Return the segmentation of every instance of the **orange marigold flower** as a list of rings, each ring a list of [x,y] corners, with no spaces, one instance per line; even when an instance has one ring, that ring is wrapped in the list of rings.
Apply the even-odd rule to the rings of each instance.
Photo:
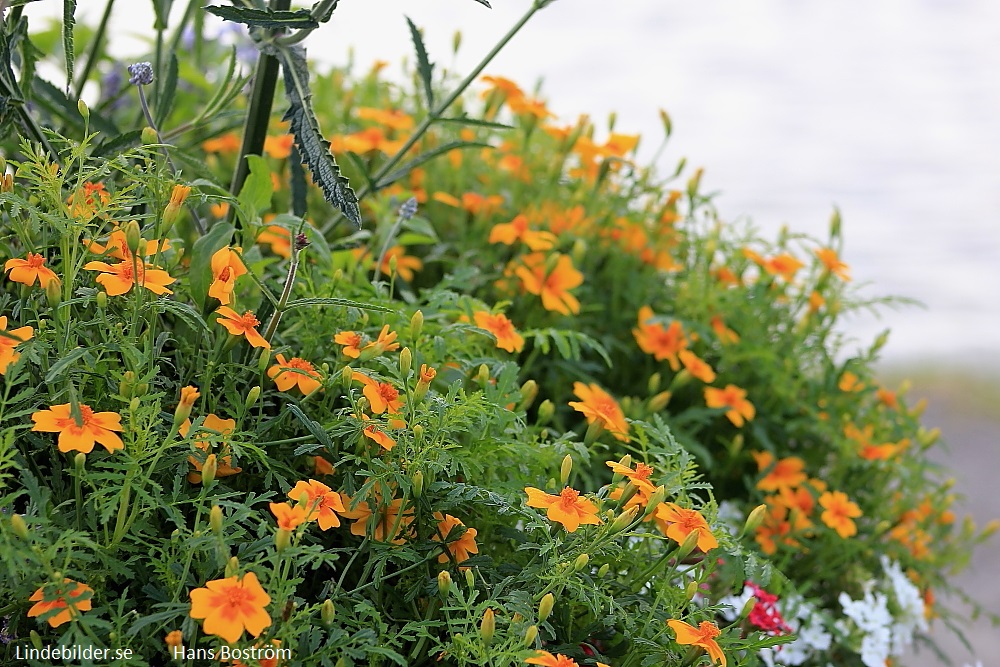
[[[642,306],[638,313],[638,328],[633,329],[633,335],[641,350],[649,354],[653,354],[657,361],[667,360],[672,370],[678,371],[681,366],[677,355],[688,346],[688,342],[680,322],[675,319],[666,329],[660,322],[649,322],[656,316],[650,306]]]
[[[418,382],[428,384],[436,377],[437,371],[432,367],[425,364],[421,364],[420,375]]]
[[[416,271],[422,270],[423,266],[422,260],[416,257],[406,255],[404,246],[394,246],[387,251],[384,260],[380,269],[383,274],[392,276],[392,260],[395,260],[397,274],[404,280],[408,282],[412,282]]]
[[[840,278],[846,282],[851,280],[848,265],[840,260],[836,251],[829,248],[819,248],[814,250],[816,256],[824,266],[826,270]]]
[[[271,157],[277,159],[286,159],[290,156],[292,147],[294,143],[294,136],[289,134],[278,136],[267,136],[264,141],[263,151]]]
[[[574,268],[570,257],[559,253],[554,255],[555,261],[551,272],[547,267],[548,261],[542,253],[531,253],[521,258],[522,264],[516,267],[514,272],[520,278],[523,289],[531,294],[540,295],[544,309],[567,315],[579,313],[580,307],[579,301],[569,291],[583,284],[583,274]]]
[[[883,388],[879,388],[876,392],[876,397],[879,402],[891,409],[898,410],[899,406],[898,398],[896,392]]]
[[[111,196],[102,182],[95,183],[87,182],[66,199],[70,215],[84,221],[89,220],[97,214],[99,210],[110,202]]]
[[[461,201],[452,195],[444,192],[436,192],[431,196],[431,200],[457,208],[461,207]]]
[[[797,545],[796,541],[788,536],[792,531],[791,523],[787,521],[788,509],[782,505],[769,505],[764,520],[756,531],[755,538],[765,555],[774,555],[777,551],[779,542],[791,546]]]
[[[605,429],[611,432],[614,437],[621,441],[628,441],[629,426],[617,401],[596,384],[586,384],[576,381],[573,388],[575,394],[582,402],[568,402],[569,406],[584,414],[588,424],[599,420]]]
[[[850,371],[844,371],[838,383],[838,388],[844,392],[857,392],[862,390],[865,386],[865,384],[860,382],[857,375]]]
[[[453,555],[457,563],[461,563],[470,558],[470,554],[478,554],[478,546],[475,540],[477,529],[465,527],[461,521],[452,515],[444,515],[440,512],[436,512],[432,515],[438,522],[437,530],[432,539],[439,542],[446,542],[446,550]],[[464,532],[457,538],[447,541],[452,531],[457,528],[465,528]],[[439,563],[447,563],[449,559],[448,553],[441,553],[438,558]]]
[[[240,257],[241,247],[223,247],[214,253],[211,260],[211,268],[213,281],[208,291],[208,295],[220,301],[221,305],[229,305],[232,299],[232,294],[238,277],[248,272]]]
[[[474,315],[475,325],[490,332],[497,338],[497,347],[512,353],[519,352],[523,349],[524,339],[517,331],[510,320],[502,313],[492,314],[485,311],[476,311]]]
[[[412,507],[402,511],[403,499],[395,499],[387,506],[380,507],[378,517],[375,523],[372,537],[377,541],[382,542],[389,541],[394,544],[401,544],[405,542],[405,538],[402,534],[403,530],[413,522],[415,518]],[[343,517],[354,520],[351,526],[351,533],[358,536],[365,536],[373,513],[368,502],[360,501],[355,509],[341,512]],[[344,495],[343,500],[345,507],[350,507],[350,500]]]
[[[258,235],[256,241],[261,244],[266,243],[270,245],[271,251],[283,258],[290,258],[292,249],[291,233],[289,229],[278,225],[267,225]]]
[[[183,633],[179,630],[173,630],[167,634],[164,640],[172,657],[174,657],[174,653],[178,647],[182,646],[183,640]]]
[[[311,363],[298,357],[293,357],[287,361],[283,354],[277,354],[275,358],[276,364],[268,369],[267,375],[273,379],[279,391],[289,391],[292,387],[297,386],[303,395],[308,395],[322,386],[320,375]]]
[[[332,475],[335,471],[333,464],[323,457],[319,456],[313,456],[314,474],[319,475]]]
[[[489,239],[489,243],[501,243],[507,245],[513,245],[516,241],[520,241],[531,250],[538,251],[551,249],[557,243],[557,238],[553,233],[542,231],[529,230],[528,218],[522,214],[517,216],[509,223],[499,223],[492,228]]]
[[[91,599],[94,591],[88,586],[65,577],[61,583],[49,583],[40,587],[30,596],[29,601],[36,602],[27,613],[27,617],[38,617],[59,610],[47,618],[49,625],[54,628],[71,620],[81,612],[91,610],[92,606]]]
[[[52,432],[59,433],[58,448],[61,452],[78,451],[86,454],[93,450],[95,443],[100,443],[110,453],[124,448],[123,442],[113,431],[122,431],[121,416],[114,412],[103,412],[95,413],[88,405],[79,404],[79,422],[72,416],[71,403],[52,406],[48,409],[35,412],[31,417],[35,424],[31,430],[41,432]]]
[[[334,337],[334,342],[340,345],[344,346],[343,352],[346,357],[356,359],[360,357],[361,352],[362,338],[361,334],[353,331],[338,332]]]
[[[696,510],[683,508],[673,503],[664,502],[657,507],[655,515],[658,521],[662,522],[663,532],[670,538],[682,544],[692,532],[698,534],[697,547],[705,553],[714,548],[718,547],[718,543],[704,517]]]
[[[235,153],[240,150],[241,142],[240,137],[234,132],[230,132],[215,138],[207,140],[202,143],[202,149],[206,152],[210,153],[214,152],[221,153]]]
[[[772,275],[780,275],[787,281],[793,280],[795,273],[805,265],[792,255],[788,253],[785,253],[766,259],[763,264],[764,271]]]
[[[253,572],[248,572],[241,578],[236,576],[210,581],[202,588],[195,589],[190,592],[191,606],[190,617],[196,619],[204,619],[203,630],[206,634],[216,635],[231,644],[237,642],[245,631],[256,638],[272,621],[265,608],[272,600],[264,590]]]
[[[368,399],[372,412],[379,415],[389,410],[391,414],[398,414],[402,408],[403,402],[397,389],[388,383],[378,381],[356,370],[352,370],[352,380],[364,383],[363,395]]]
[[[28,252],[25,259],[14,258],[7,261],[4,266],[5,270],[9,272],[8,279],[30,286],[37,280],[39,285],[44,288],[53,280],[58,284],[60,283],[58,276],[51,270],[44,266],[46,259],[42,255]]]
[[[96,282],[103,286],[109,296],[119,296],[128,292],[136,285],[143,287],[158,295],[174,293],[165,286],[173,283],[177,280],[170,276],[166,271],[147,264],[141,259],[123,261],[113,265],[98,261],[88,262],[83,268],[87,270],[93,270],[102,272],[95,278]]]
[[[482,93],[482,97],[485,98],[495,91],[501,93],[508,99],[513,98],[518,99],[523,97],[524,93],[517,84],[509,79],[503,77],[486,75],[479,80],[489,84],[489,88]]]
[[[829,527],[833,529],[844,539],[857,533],[857,527],[852,519],[862,516],[862,512],[856,503],[850,501],[845,493],[838,491],[823,493],[819,499],[819,503],[825,510],[821,516],[821,520]]]
[[[212,448],[212,443],[207,439],[212,435],[217,434],[223,438],[219,448],[220,454],[217,458],[217,467],[216,478],[231,476],[240,473],[243,469],[232,466],[232,456],[228,454],[230,448],[224,437],[234,433],[236,424],[235,419],[222,419],[210,412],[204,419],[201,426],[207,430],[196,433],[195,438],[204,438],[195,441],[194,446],[206,453]],[[195,470],[188,473],[187,480],[191,483],[196,484],[201,483],[202,479],[201,473],[204,463],[195,456],[189,456],[188,461]],[[186,418],[178,430],[182,437],[187,438],[191,425],[190,420]]]
[[[246,311],[242,316],[227,306],[222,306],[216,311],[221,317],[216,321],[228,330],[231,335],[238,336],[245,336],[248,342],[254,347],[262,347],[270,350],[270,344],[255,328],[261,324],[251,311]]]
[[[645,493],[647,498],[655,492],[655,488],[650,479],[654,471],[654,468],[642,462],[637,462],[635,469],[625,466],[618,462],[608,461],[605,463],[611,468],[613,472],[624,476],[639,489],[639,493]]]
[[[547,109],[545,103],[539,100],[525,97],[513,97],[508,99],[508,105],[511,111],[518,114],[529,115],[542,120],[555,115]]]
[[[766,475],[757,483],[757,488],[767,492],[777,491],[786,487],[796,487],[804,483],[808,477],[804,471],[805,462],[799,457],[786,457],[774,464],[774,455],[767,451],[751,452],[758,465],[758,469],[762,472],[770,468]]]
[[[574,532],[583,524],[599,525],[601,522],[597,515],[598,509],[596,505],[588,499],[580,497],[580,492],[566,486],[559,495],[546,494],[543,490],[532,487],[526,487],[525,491],[528,496],[527,507],[547,508],[547,517],[551,520],[562,524],[568,532]]]
[[[716,379],[716,374],[710,365],[688,350],[681,350],[678,355],[686,370],[694,377],[707,384],[712,382]]]
[[[755,415],[755,406],[746,399],[746,391],[730,383],[723,389],[705,387],[705,395],[706,405],[710,408],[729,408],[725,415],[736,427],[741,427],[745,422],[753,419]]]
[[[355,111],[358,118],[365,120],[370,120],[395,130],[404,130],[412,128],[414,124],[413,118],[401,110],[397,109],[392,110],[366,107],[358,107]]]
[[[297,505],[293,506],[288,503],[269,503],[269,507],[277,520],[277,525],[280,530],[293,531],[300,525],[304,523],[308,520],[308,509],[301,505]]]
[[[809,297],[809,313],[816,313],[825,305],[826,301],[824,297],[817,291],[813,290]]]
[[[702,621],[697,628],[679,620],[668,620],[667,625],[676,632],[676,642],[681,645],[690,645],[702,648],[707,652],[713,664],[717,663],[723,667],[727,664],[726,657],[719,645],[714,639],[722,633],[715,624],[708,621]]]
[[[14,349],[33,337],[33,327],[26,326],[11,330],[7,330],[8,321],[6,316],[0,316],[0,375],[6,374],[8,367],[12,364],[16,363],[21,355]]]
[[[289,499],[295,500],[307,509],[307,520],[317,520],[320,529],[324,531],[340,525],[340,521],[336,513],[346,511],[339,493],[332,491],[330,487],[316,480],[311,479],[307,481],[299,481],[288,494]]]
[[[362,434],[375,442],[384,449],[388,451],[392,449],[397,444],[395,440],[384,431],[381,426],[375,423],[371,423],[364,426]],[[367,422],[371,421],[369,416],[362,413],[361,417],[363,421]],[[391,425],[394,420],[390,420]]]
[[[368,344],[365,349],[371,351],[376,355],[386,352],[390,352],[398,350],[400,345],[396,340],[397,336],[397,332],[391,332],[388,323],[381,328],[376,340]]]
[[[723,322],[720,316],[716,315],[711,318],[710,323],[713,330],[718,338],[720,343],[724,345],[737,343],[740,339],[739,335],[734,331],[728,328]]]
[[[562,654],[554,655],[546,651],[541,650],[537,650],[536,656],[525,660],[525,664],[538,665],[545,667],[579,667],[579,664],[574,660]]]
[[[96,241],[83,241],[84,246],[91,252],[99,255],[103,255],[123,261],[131,261],[132,255],[129,249],[125,231],[119,228],[109,233],[106,246]],[[169,240],[150,240],[140,239],[138,254],[143,257],[147,257],[170,248]]]

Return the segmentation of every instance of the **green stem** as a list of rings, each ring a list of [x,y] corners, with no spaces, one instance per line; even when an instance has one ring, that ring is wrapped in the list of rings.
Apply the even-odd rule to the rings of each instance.
[[[268,342],[270,342],[277,328],[292,291],[299,262],[299,256],[303,249],[296,250],[291,259],[284,287],[267,328],[263,336]]]
[[[89,50],[86,62],[82,70],[78,75],[78,79],[74,91],[74,97],[78,99],[81,97],[83,89],[98,58],[99,51],[101,47],[115,0],[107,0],[103,14],[98,26]]]

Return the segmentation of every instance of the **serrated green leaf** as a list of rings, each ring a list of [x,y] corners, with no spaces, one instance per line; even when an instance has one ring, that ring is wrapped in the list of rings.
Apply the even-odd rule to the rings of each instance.
[[[416,53],[417,61],[417,70],[424,87],[428,110],[434,108],[434,97],[432,85],[433,65],[430,61],[420,31],[409,17],[404,17],[408,25]]]
[[[267,9],[258,9],[243,7],[217,6],[207,6],[204,10],[228,21],[242,23],[246,25],[268,28],[309,29],[315,29],[320,25],[309,10],[302,9],[293,11],[286,10],[282,11]]]
[[[273,183],[271,177],[271,172],[266,161],[261,156],[252,154],[245,157],[249,165],[250,173],[243,185],[237,199],[245,215],[257,216],[270,207],[273,190]],[[251,220],[244,220],[248,224]]]
[[[158,127],[162,127],[169,114],[172,109],[178,80],[178,61],[175,53],[171,53],[168,63],[167,73],[162,86],[157,102],[157,109],[156,122]]]
[[[415,168],[432,159],[438,156],[449,152],[452,150],[476,147],[485,148],[493,147],[489,144],[481,142],[474,142],[456,141],[438,146],[418,156],[384,177],[377,183],[378,189],[384,188],[407,175]]]
[[[363,223],[357,198],[346,177],[342,175],[330,149],[330,143],[323,137],[316,117],[311,107],[311,92],[309,86],[309,73],[304,49],[297,46],[276,48],[273,53],[280,61],[284,77],[286,94],[289,100],[289,108],[282,119],[290,122],[292,133],[304,164],[310,169],[313,179],[320,187],[327,201],[341,210],[347,219],[359,229]]]
[[[331,305],[383,312],[396,312],[392,309],[387,307],[346,299],[331,297],[316,297],[299,299],[288,302],[285,307],[286,311],[295,308],[307,306],[324,305]]]
[[[220,249],[229,245],[235,229],[230,223],[218,222],[203,236],[196,241],[193,246],[189,276],[192,295],[200,308],[204,310],[207,294],[212,280],[211,261],[212,255]]]
[[[75,13],[77,5],[76,0],[63,0],[63,20],[62,24],[63,42],[67,79],[66,91],[70,90],[72,85],[75,57],[74,33],[75,21]]]
[[[310,11],[315,17],[318,22],[324,23],[330,19],[334,10],[336,9],[339,3],[339,0],[335,0],[329,5],[324,13],[317,16],[315,13],[318,8],[322,4],[322,0],[315,3]]]

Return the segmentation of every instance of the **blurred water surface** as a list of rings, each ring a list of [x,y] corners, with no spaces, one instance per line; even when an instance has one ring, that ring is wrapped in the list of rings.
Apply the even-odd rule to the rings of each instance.
[[[640,155],[650,158],[662,135],[657,109],[669,110],[675,132],[661,163],[667,171],[683,156],[707,169],[703,184],[720,193],[716,202],[724,219],[734,221],[746,215],[772,238],[782,225],[823,238],[834,204],[842,211],[846,241],[843,255],[869,296],[896,294],[919,299],[928,307],[886,311],[882,319],[857,315],[848,324],[850,334],[865,342],[886,326],[894,331],[884,353],[889,362],[929,358],[976,368],[1000,366],[1000,66],[1000,4],[991,0],[845,0],[835,3],[765,0],[749,3],[665,0],[558,0],[535,17],[485,72],[507,76],[530,88],[544,76],[543,95],[564,121],[586,112],[601,124],[609,112],[618,112],[618,131],[643,133]],[[392,62],[389,72],[401,78],[400,60],[413,52],[403,14],[423,28],[432,60],[458,73],[465,74],[530,5],[530,0],[492,0],[492,11],[471,0],[343,0],[331,23],[305,42],[311,58],[323,63],[344,64],[351,49],[360,70],[378,59]],[[128,40],[151,23],[148,2],[115,5],[115,52],[141,53],[141,42]],[[80,1],[79,16],[95,24],[105,2]],[[28,11],[56,15],[62,3],[42,1]],[[453,58],[450,40],[457,29],[465,36],[459,54]]]

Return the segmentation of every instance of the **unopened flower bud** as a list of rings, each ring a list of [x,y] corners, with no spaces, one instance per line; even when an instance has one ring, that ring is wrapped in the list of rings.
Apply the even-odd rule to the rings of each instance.
[[[464,575],[467,587],[471,590],[474,586],[475,581],[473,572],[471,568],[466,568],[464,571]]]
[[[419,337],[424,321],[424,317],[421,310],[417,310],[410,319],[410,335],[415,340]]]
[[[131,412],[135,412],[139,409],[140,405],[140,401],[138,397],[133,397],[130,401],[129,405],[129,409]]]
[[[687,184],[687,193],[689,197],[694,197],[698,192],[700,186],[700,182],[703,175],[703,168],[698,168],[689,180]]]
[[[552,401],[546,398],[539,406],[536,422],[538,426],[544,426],[549,422],[554,414],[555,407]]]
[[[442,598],[447,597],[452,584],[452,579],[448,571],[444,570],[439,573],[437,578],[438,580],[438,591]]]
[[[268,365],[270,361],[270,349],[262,349],[259,357],[257,366],[260,374],[266,372]]]
[[[78,111],[85,121],[88,121],[90,117],[90,113],[89,108],[85,101],[82,98],[78,100]]]
[[[404,379],[409,375],[412,365],[412,353],[408,347],[404,347],[400,352],[399,361],[399,365],[401,374]]]
[[[333,624],[335,617],[335,609],[334,605],[330,599],[326,599],[321,606],[321,621],[324,626],[328,628]]]
[[[290,546],[291,538],[291,531],[284,529],[279,529],[275,536],[275,544],[276,550],[279,554],[281,553]]]
[[[59,281],[56,279],[51,279],[46,282],[45,289],[46,298],[49,305],[53,310],[54,319],[59,319],[59,314],[58,307],[62,300],[62,294]]]
[[[37,650],[41,651],[43,646],[40,636],[37,631],[33,629],[29,631],[29,637],[32,644]]]
[[[345,366],[341,373],[341,383],[346,387],[350,387],[353,381],[354,374],[354,370],[349,366]]]
[[[568,454],[564,456],[561,464],[560,475],[560,480],[561,486],[567,486],[573,467],[573,460],[571,455]]]
[[[495,631],[495,614],[491,608],[487,608],[483,616],[480,626],[480,633],[484,642],[488,645],[492,643]]]
[[[107,303],[108,298],[107,293],[102,291],[103,292],[98,292],[95,298],[96,305],[99,310],[103,310],[106,309]]]
[[[202,485],[207,488],[214,482],[217,472],[217,456],[213,453],[207,456],[202,469]]]
[[[412,493],[414,499],[418,499],[422,496],[424,484],[424,476],[422,470],[416,470],[411,477]]]
[[[757,601],[756,597],[751,596],[745,603],[742,609],[738,618],[737,623],[747,618],[753,610],[756,605]]]
[[[141,232],[139,222],[132,220],[125,224],[125,237],[127,246],[130,252],[133,256],[138,254],[141,242]]]
[[[82,452],[78,452],[74,458],[74,466],[78,473],[82,473],[84,470],[86,459],[86,455]]]
[[[534,646],[538,635],[538,629],[536,625],[531,625],[525,630],[524,637],[524,645],[529,648]]]
[[[586,256],[588,245],[584,239],[578,238],[574,243],[571,252],[571,257],[574,264],[578,266],[582,264]],[[608,161],[602,162],[602,166],[609,165]]]
[[[742,531],[740,535],[742,536],[754,533],[763,522],[766,516],[767,510],[766,504],[760,504],[751,511],[746,520]]]
[[[489,368],[486,364],[481,364],[478,370],[476,378],[477,382],[481,385],[485,387],[488,383],[490,379],[490,375]]]
[[[178,218],[181,212],[186,199],[190,193],[192,187],[178,184],[173,187],[169,201],[164,210],[162,220],[161,232],[165,233],[170,230]]]
[[[237,556],[232,556],[229,560],[226,566],[225,571],[225,575],[228,579],[228,577],[236,576],[239,572],[240,568],[239,560]]]
[[[626,485],[617,501],[619,506],[622,507],[626,505],[636,494],[638,492],[638,488],[635,483],[630,480]]]
[[[16,536],[23,540],[29,540],[29,535],[26,523],[20,514],[13,513],[10,520],[12,530]]]
[[[654,413],[662,411],[668,404],[672,396],[672,391],[663,391],[650,398],[649,405],[649,411]]]
[[[650,377],[647,382],[647,388],[650,394],[655,394],[659,389],[662,378],[661,374],[658,372],[654,372]]]
[[[551,593],[546,593],[542,598],[539,604],[538,611],[538,620],[540,623],[545,621],[551,613],[554,605],[554,595]]]
[[[420,424],[416,424],[410,429],[413,434],[415,442],[420,442],[424,432],[424,426]]]
[[[262,390],[259,385],[256,385],[250,389],[245,400],[245,408],[248,409],[254,405],[255,405],[260,396]]]
[[[200,393],[196,387],[190,385],[181,389],[179,402],[175,410],[174,417],[174,424],[179,425],[189,417],[193,406],[196,400],[200,397]]]
[[[984,527],[980,536],[980,539],[986,539],[993,535],[1000,529],[1000,520],[994,519],[989,521],[988,521]]]
[[[665,110],[659,109],[659,114],[663,128],[667,137],[670,137],[672,133],[672,125],[671,118]]]
[[[585,446],[589,447],[594,444],[603,432],[604,430],[603,422],[596,418],[589,426],[585,434],[584,441]]]
[[[12,192],[14,183],[13,174],[3,172],[3,169],[0,169],[0,193],[7,192]]]
[[[698,582],[694,581],[690,581],[685,590],[685,599],[689,602],[693,599],[696,594],[698,590]]]
[[[644,511],[644,518],[649,516],[654,513],[665,499],[666,493],[665,487],[661,485],[657,488],[649,499],[646,507]]]
[[[456,30],[453,35],[452,42],[453,54],[457,54],[461,44],[462,40],[462,34],[460,30]]]
[[[685,539],[681,544],[676,556],[678,561],[682,560],[685,558],[696,548],[699,537],[699,531],[692,531],[687,535]]]
[[[212,530],[216,535],[221,535],[223,524],[223,511],[219,505],[213,505],[210,511],[209,523]]]
[[[612,534],[616,534],[626,529],[635,519],[639,512],[640,508],[637,504],[633,506],[616,517],[611,525],[610,530]]]
[[[527,410],[533,403],[538,393],[538,386],[536,381],[532,379],[528,379],[521,387],[521,400],[517,408],[520,411]]]
[[[578,572],[583,570],[589,562],[590,556],[586,553],[582,553],[574,560],[573,566],[574,570]]]
[[[604,563],[598,570],[597,575],[600,578],[606,577],[610,569],[610,565],[608,563]]]
[[[119,385],[119,395],[125,398],[131,397],[133,392],[136,377],[134,371],[125,371]]]

